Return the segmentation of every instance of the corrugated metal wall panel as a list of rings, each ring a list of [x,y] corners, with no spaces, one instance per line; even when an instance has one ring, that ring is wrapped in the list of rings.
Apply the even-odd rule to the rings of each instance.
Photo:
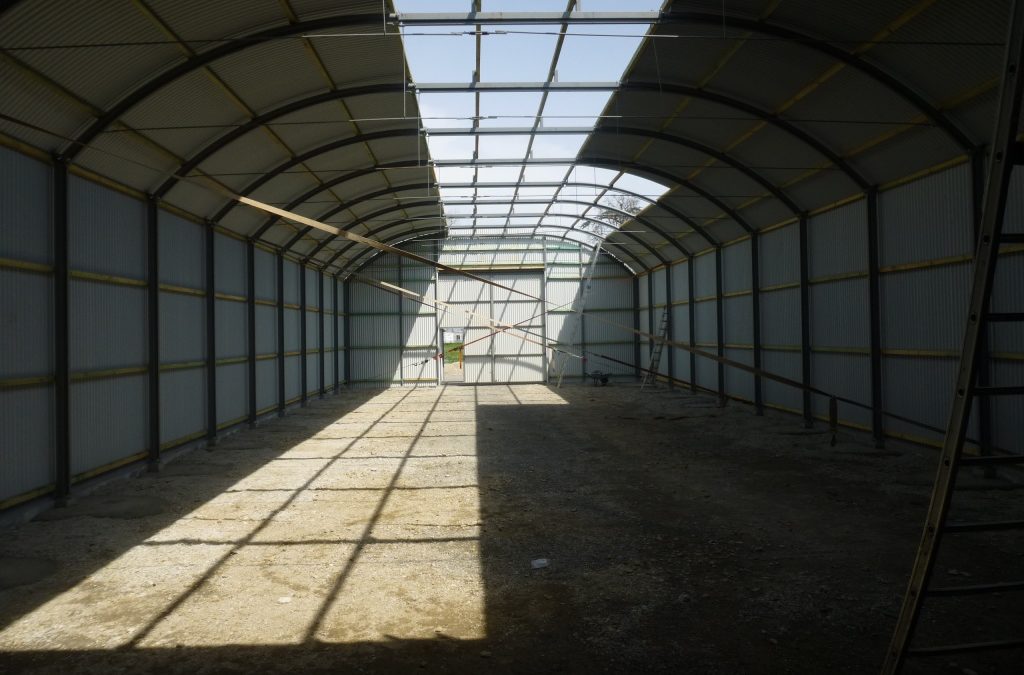
[[[705,344],[712,343],[716,344],[720,341],[717,332],[717,303],[714,301],[697,302],[694,307],[695,336],[697,343],[701,343]]]
[[[54,483],[54,395],[52,385],[22,389],[0,390],[0,465],[3,469],[0,473],[0,501]]]
[[[202,226],[161,210],[158,213],[159,282],[195,289],[205,289],[205,232]]]
[[[215,324],[216,358],[230,358],[246,356],[248,352],[247,309],[246,304],[237,301],[215,300]]]
[[[866,355],[860,355],[814,352],[812,356],[811,369],[811,382],[813,386],[839,396],[870,405],[871,400],[870,357]],[[848,404],[839,403],[839,416],[841,420],[869,427],[871,423],[871,414],[869,410],[864,410]],[[827,416],[829,412],[829,402],[827,398],[815,395],[812,399],[812,412],[816,415]]]
[[[971,269],[969,265],[954,265],[883,275],[880,284],[882,329],[881,334],[883,347],[889,349],[946,349],[959,351],[962,341],[968,302]]]
[[[105,284],[72,279],[70,283],[69,296],[69,337],[70,367],[72,372],[146,365],[147,359],[146,319],[146,289]]]
[[[353,315],[350,317],[351,327],[350,342],[352,347],[396,347],[400,330],[400,317],[396,315]]]
[[[68,178],[68,212],[69,264],[72,269],[116,275],[136,279],[146,279],[146,226],[145,203],[73,175]]]
[[[870,348],[869,301],[869,288],[867,279],[849,279],[841,281],[811,285],[809,290],[811,327],[811,344],[816,346]]]
[[[633,311],[628,309],[621,311],[604,311],[586,314],[586,343],[623,342],[632,345],[633,341],[633,333],[619,326],[625,326],[631,329],[633,324]]]
[[[255,295],[258,300],[277,301],[277,264],[275,255],[257,247],[254,252]]]
[[[415,316],[404,316],[401,318],[402,326],[403,345],[419,347],[434,345],[436,349],[436,339],[435,320],[433,315],[419,315]]]
[[[648,292],[647,276],[644,276],[639,278],[639,304],[640,308],[649,308],[650,304]],[[685,274],[681,274],[682,270],[678,265],[673,274],[673,282],[678,283],[678,279],[681,277],[685,278]],[[683,295],[679,297],[682,299],[687,296]]]
[[[811,278],[855,272],[866,272],[868,267],[867,226],[866,200],[861,200],[812,217],[808,219],[809,272]]]
[[[801,377],[801,356],[799,352],[765,350],[762,354],[763,369],[768,372],[799,381]],[[798,389],[767,379],[762,379],[765,402],[795,410],[802,409],[802,394]]]
[[[965,164],[878,194],[880,266],[887,266],[973,253],[972,207],[970,166]]]
[[[598,371],[618,375],[634,376],[634,370],[632,366],[625,365],[604,359],[592,353],[588,357],[588,372]],[[594,347],[594,351],[598,354],[608,356],[619,361],[630,363],[634,361],[633,344],[613,344]]]
[[[401,350],[397,348],[385,348],[381,347],[373,350],[354,350],[351,357],[352,375],[353,382],[367,381],[372,382],[398,382],[400,373]]]
[[[631,308],[633,303],[632,292],[632,280],[629,276],[616,279],[596,279],[592,280],[586,303],[588,309],[608,309]]]
[[[675,302],[687,300],[688,296],[689,281],[688,272],[688,262],[683,262],[673,266],[672,271],[672,295]],[[646,304],[643,279],[641,277],[641,297],[640,302],[641,306]]]
[[[762,343],[766,345],[800,345],[801,340],[800,331],[800,300],[799,289],[791,288],[770,292],[762,293],[760,300],[761,310],[761,331]]]
[[[724,327],[725,336],[724,343],[738,345],[751,345],[753,341],[753,329],[752,296],[736,296],[723,299]]]
[[[307,267],[305,268],[306,280],[307,302],[307,306],[311,308],[319,308],[319,293],[320,275],[318,271]]]
[[[256,365],[257,399],[257,410],[262,410],[277,404],[278,384],[278,371],[276,359],[259,360]]]
[[[256,305],[255,309],[256,329],[256,351],[257,355],[269,354],[277,351],[277,312],[276,308],[264,305]]]
[[[285,394],[286,400],[291,400],[300,395],[301,371],[301,363],[300,356],[290,356],[285,358]]]
[[[319,348],[319,314],[314,311],[305,311],[307,345],[307,349],[315,349]]]
[[[496,356],[494,360],[494,382],[506,383],[542,383],[545,379],[545,374],[542,356],[521,355],[514,357],[508,357]]]
[[[956,379],[957,360],[953,359],[898,357],[883,358],[883,396],[886,411],[941,428],[945,428]],[[886,430],[940,441],[942,436],[893,419],[885,419]]]
[[[206,368],[167,371],[160,374],[160,437],[161,443],[176,441],[206,429]]]
[[[53,288],[52,277],[48,275],[30,274],[14,270],[0,269],[0,322],[5,327],[0,333],[0,379],[47,375],[53,372]]]
[[[750,251],[751,245],[749,239],[722,248],[723,270],[723,292],[727,293],[750,290],[752,286],[751,281],[751,269]]]
[[[300,304],[300,274],[299,265],[291,260],[285,259],[283,262],[283,276],[285,296],[284,300],[286,304]]]
[[[546,298],[551,309],[561,307],[562,310],[566,310],[571,309],[579,291],[579,282],[571,280],[549,279],[546,286]]]
[[[436,350],[404,350],[402,354],[402,376],[405,383],[425,380],[436,381],[437,377],[437,361],[432,357],[436,354]]]
[[[696,360],[696,383],[702,387],[713,390],[717,390],[718,386],[718,380],[717,363],[709,359],[698,356]]]
[[[659,307],[665,304],[666,300],[666,288],[665,269],[663,268],[651,273],[653,288],[653,303],[655,307]]]
[[[543,347],[539,344],[540,340],[516,329],[495,334],[493,338],[493,353],[498,356],[532,355],[543,353]],[[540,331],[540,326],[523,326],[523,329],[539,335]]]
[[[216,369],[216,397],[218,425],[237,420],[247,415],[248,397],[248,363],[234,363],[225,365],[218,365]]]
[[[799,281],[799,228],[795,223],[779,229],[761,235],[760,243],[760,262],[761,288],[785,283],[791,283]]]
[[[90,471],[146,450],[148,421],[147,402],[148,385],[146,375],[72,382],[70,394],[70,438],[71,471],[73,475]]]
[[[307,357],[306,389],[307,395],[313,395],[319,392],[319,376],[320,360],[318,354],[309,354]]]
[[[726,366],[724,372],[726,393],[750,401],[754,400],[754,379],[753,375],[733,367]],[[726,348],[724,356],[731,360],[753,366],[753,354],[751,350]]]
[[[204,359],[206,349],[205,298],[171,293],[161,292],[158,305],[159,311],[159,334],[160,362],[164,364],[197,361]]]
[[[716,256],[712,254],[708,254],[693,258],[694,270],[694,297],[699,298],[716,295]]]
[[[215,285],[217,292],[246,297],[247,295],[247,256],[245,243],[225,235],[215,234],[214,241]]]
[[[52,170],[48,165],[6,148],[0,147],[0,257],[43,263],[52,263],[51,193],[52,189]]]
[[[284,351],[289,352],[299,351],[300,347],[300,340],[301,320],[302,314],[301,310],[289,308],[285,308],[283,313],[284,333]]]
[[[1019,454],[1024,454],[1024,426],[1020,422],[1024,417],[1024,397],[996,397],[992,402],[992,414],[997,423],[993,424],[993,443],[998,447]],[[1010,386],[1024,384],[1024,362],[999,361],[992,382],[996,386]]]

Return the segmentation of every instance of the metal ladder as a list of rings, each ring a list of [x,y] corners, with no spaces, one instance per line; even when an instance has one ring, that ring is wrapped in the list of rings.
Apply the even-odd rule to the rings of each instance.
[[[964,456],[963,449],[974,398],[1024,396],[1024,384],[989,386],[983,358],[987,334],[992,325],[1013,322],[1024,326],[1024,307],[994,313],[990,308],[1000,246],[1024,243],[1024,234],[1002,234],[1008,188],[1013,167],[1024,162],[1017,138],[1023,86],[1021,69],[1024,65],[1024,5],[1019,1],[1013,4],[1001,91],[979,230],[968,316],[954,396],[924,530],[894,633],[882,669],[883,675],[899,673],[910,660],[959,654],[1024,649],[1024,635],[980,635],[987,627],[984,603],[967,610],[967,601],[939,617],[958,617],[956,622],[931,621],[927,629],[943,633],[936,644],[918,646],[922,612],[936,616],[932,603],[938,598],[976,596],[991,604],[1001,594],[1024,593],[1024,566],[1018,564],[1006,572],[1013,579],[937,587],[932,578],[942,541],[950,537],[942,552],[957,552],[956,545],[965,543],[964,533],[983,533],[994,538],[1024,530],[1024,519],[1009,519],[1011,507],[1020,502],[1005,491],[987,490],[994,485],[981,485],[989,505],[999,512],[992,520],[951,521],[949,514],[956,494],[957,504],[969,494],[962,488],[957,490],[958,473],[965,467],[983,468],[989,476],[999,467],[1024,464],[1024,454],[989,454],[992,449],[983,447],[980,455]],[[1021,423],[1017,419],[1005,419],[1007,426]],[[965,555],[979,555],[975,549],[967,549]]]
[[[583,314],[591,287],[593,274],[600,256],[599,251],[595,248],[585,276],[582,281],[582,285],[573,307],[573,314],[575,322],[568,344],[570,346],[574,344],[581,327]],[[557,388],[561,388],[568,357],[565,353],[556,352],[552,362],[552,367],[557,371]]]
[[[643,377],[641,387],[641,391],[649,384],[653,386],[656,382],[657,378],[657,372],[667,336],[670,308],[666,305],[663,311],[657,334],[658,338],[653,347],[650,362],[648,368]]]

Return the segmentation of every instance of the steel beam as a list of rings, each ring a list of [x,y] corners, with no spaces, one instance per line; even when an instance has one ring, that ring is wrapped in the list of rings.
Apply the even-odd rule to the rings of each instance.
[[[206,415],[207,419],[206,438],[209,445],[215,444],[217,436],[217,377],[216,354],[216,296],[215,273],[215,235],[213,223],[206,223],[204,232],[205,236],[204,256],[205,268],[205,300],[206,346],[205,350],[206,386]]]
[[[307,406],[307,309],[307,296],[306,267],[299,264],[300,280],[300,358],[301,385],[300,389],[301,403],[301,407]]]
[[[417,83],[409,86],[409,91],[417,93],[426,93],[519,92],[596,92],[617,90],[620,86],[620,82],[438,82],[436,83]]]
[[[750,242],[751,270],[752,316],[752,332],[753,366],[759,372],[762,368],[762,347],[760,297],[760,234],[756,231],[752,231]],[[754,395],[755,413],[759,416],[764,415],[763,388],[763,380],[759,374],[754,374]]]
[[[654,336],[654,315],[656,311],[653,278],[653,271],[647,275],[648,315],[648,324],[647,333]],[[647,338],[648,351],[646,358],[649,367],[650,362],[652,358],[655,345],[651,338]],[[657,382],[657,373],[652,373],[653,382]]]
[[[58,505],[65,506],[70,496],[71,481],[70,442],[70,383],[69,360],[69,292],[68,173],[66,160],[59,156],[54,158],[53,169],[53,190],[52,197],[54,240],[54,388],[55,394],[54,431],[55,498]]]
[[[346,386],[351,386],[352,380],[352,374],[350,354],[351,334],[350,309],[351,303],[350,282],[346,279],[343,283],[343,305],[344,309],[343,322],[344,352],[343,350],[344,380]]]
[[[694,263],[693,258],[688,258],[687,263],[688,287],[688,305],[687,303],[689,325],[688,328],[688,337],[691,350],[689,353],[690,373],[691,391],[696,394],[698,383],[696,360],[696,355],[692,350],[696,345],[695,317],[694,268]]]
[[[716,271],[715,284],[716,306],[716,352],[719,358],[724,358],[725,333],[724,314],[723,280],[722,265],[722,250],[719,245],[715,250],[715,259]],[[717,364],[717,373],[719,404],[724,406],[726,399],[725,376],[725,365],[720,360]]]
[[[632,281],[633,311],[633,320],[634,334],[633,339],[635,370],[635,376],[638,381],[641,379],[641,350],[640,337],[638,331],[640,331],[640,304],[639,277],[634,275]]]
[[[666,328],[666,339],[670,341],[674,341],[673,311],[672,304],[672,265],[665,265],[665,292],[666,314],[667,319]],[[668,350],[668,387],[672,390],[675,376],[675,348],[670,345],[664,345]]]
[[[257,355],[256,332],[255,275],[255,246],[250,239],[246,242],[247,258],[247,292],[246,305],[247,309],[248,363],[248,424],[255,427],[257,414],[257,402],[256,371]]]
[[[663,14],[656,11],[634,12],[589,12],[574,11],[570,12],[480,12],[458,13],[389,13],[387,22],[401,26],[442,26],[487,25],[615,25],[630,24],[649,25],[658,21]]]
[[[147,253],[147,348],[148,412],[147,469],[151,472],[159,471],[160,465],[160,344],[159,338],[160,328],[159,313],[160,293],[158,220],[159,214],[159,202],[154,196],[148,196],[146,202]]]
[[[333,311],[332,312],[332,331],[333,351],[332,364],[334,389],[332,394],[337,395],[339,392],[341,384],[339,377],[339,329],[338,320],[339,306],[338,279],[336,275],[331,277]]]
[[[881,301],[879,259],[878,202],[878,189],[873,187],[866,193],[867,207],[868,277],[869,285],[871,401],[871,425],[875,448],[884,448],[885,440],[883,405],[883,390],[881,328]]]
[[[284,255],[279,251],[275,255],[277,296],[276,302],[277,360],[277,410],[279,418],[284,416],[286,407],[286,393],[285,380],[286,376],[285,359],[285,337],[284,306],[285,302],[284,279]]]
[[[809,389],[811,385],[811,341],[810,318],[809,277],[808,225],[808,218],[806,213],[800,213],[798,220],[799,244],[799,281],[801,336],[801,381],[803,385],[802,396],[802,411],[805,428],[811,428],[813,424],[812,399]]]
[[[317,270],[318,301],[319,305],[318,320],[318,337],[319,359],[318,368],[319,398],[323,398],[325,391],[325,362],[324,358],[325,352],[324,337],[325,333],[324,320],[325,307],[324,302],[325,295],[324,290],[324,275],[322,271]]]

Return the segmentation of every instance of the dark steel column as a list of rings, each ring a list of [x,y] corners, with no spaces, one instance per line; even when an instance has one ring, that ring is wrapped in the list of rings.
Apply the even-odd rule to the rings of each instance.
[[[639,277],[634,275],[632,284],[633,296],[633,325],[635,331],[640,331],[640,308]],[[641,378],[641,350],[640,335],[635,332],[633,337],[634,347],[635,375],[638,380]]]
[[[724,319],[724,299],[723,295],[722,252],[721,246],[715,246],[715,255],[716,274],[715,283],[716,305],[716,354],[723,359],[725,348]],[[725,365],[719,360],[717,367],[718,392],[720,405],[724,405],[726,399],[725,378]]]
[[[881,319],[878,218],[877,187],[872,187],[866,192],[867,206],[868,270],[869,286],[870,342],[871,396],[872,420],[871,426],[875,448],[884,448],[885,442],[883,411],[881,329]]]
[[[257,351],[256,336],[255,273],[255,247],[252,239],[246,242],[247,250],[247,318],[249,357],[248,362],[248,421],[250,426],[255,426],[257,415],[257,398],[256,375]]]
[[[68,198],[68,183],[67,164],[63,157],[55,157],[53,172],[54,303],[54,323],[55,457],[55,499],[59,505],[66,505],[70,492],[70,436],[69,413],[70,382],[69,367],[69,313]]]
[[[343,305],[344,309],[343,324],[344,350],[344,382],[349,387],[352,383],[352,375],[350,353],[350,341],[351,335],[349,310],[350,304],[350,282],[346,279],[343,283]]]
[[[674,340],[673,312],[672,305],[672,265],[666,265],[665,270],[665,299],[667,316],[666,333],[666,338],[669,342]],[[670,345],[666,344],[665,348],[668,352],[668,388],[673,388],[674,379],[676,375],[675,368],[675,348]]]
[[[305,407],[307,403],[307,319],[306,266],[299,264],[300,278],[300,364],[301,380],[300,395],[301,397],[300,406]]]
[[[340,356],[339,349],[338,301],[339,297],[338,290],[338,281],[337,276],[331,276],[333,302],[332,321],[333,353],[332,363],[334,388],[333,392],[336,396],[340,390],[339,367],[339,360]]]
[[[759,249],[759,233],[751,232],[751,275],[752,315],[753,319],[752,328],[753,365],[759,372],[762,368],[762,360],[760,294]],[[763,381],[760,375],[754,375],[754,395],[755,411],[757,415],[764,415],[763,390]]]
[[[318,287],[318,300],[319,306],[318,319],[319,373],[319,398],[323,398],[325,390],[325,363],[324,358],[325,354],[324,341],[324,314],[325,310],[324,299],[324,276],[322,271],[317,271]]]
[[[215,245],[215,238],[214,227],[212,223],[207,223],[205,233],[205,273],[206,295],[205,301],[206,317],[206,372],[207,406],[207,442],[211,445],[216,442],[217,433],[216,336]]]
[[[277,323],[277,385],[278,389],[277,396],[278,404],[277,408],[278,416],[284,416],[286,406],[285,379],[286,375],[285,362],[285,341],[284,302],[285,298],[284,283],[284,256],[279,250],[276,255],[277,299],[276,313]]]
[[[982,215],[986,176],[985,154],[984,149],[978,148],[971,154],[972,194],[973,238],[977,247]],[[991,399],[986,396],[975,397],[977,404],[980,455],[990,455],[992,448],[991,432],[992,422]],[[979,335],[976,374],[976,385],[982,387],[990,385],[991,375],[988,323],[982,322],[979,328]],[[996,469],[987,466],[984,470],[986,476],[991,477],[996,476]]]
[[[808,390],[811,382],[811,356],[809,279],[808,238],[808,219],[806,214],[802,213],[799,217],[798,225],[799,239],[799,282],[801,317],[801,380],[804,387],[802,394],[802,409],[805,428],[812,428],[813,422],[811,395]]]
[[[647,332],[653,337],[655,328],[654,317],[656,310],[655,303],[653,279],[653,270],[648,272],[647,278],[648,294],[648,325]],[[648,348],[646,357],[646,361],[649,367],[652,358],[655,345],[652,338],[648,338]],[[656,382],[657,372],[650,375],[655,379],[651,382]]]
[[[158,200],[150,194],[146,203],[147,243],[147,328],[148,420],[148,444],[147,465],[149,472],[157,472],[160,467],[160,379],[159,316],[159,275]]]
[[[690,377],[691,391],[696,393],[697,389],[696,354],[692,351],[696,346],[694,286],[694,258],[690,257],[687,261],[688,287],[688,314],[689,324],[688,339],[691,350],[689,354],[690,368]]]

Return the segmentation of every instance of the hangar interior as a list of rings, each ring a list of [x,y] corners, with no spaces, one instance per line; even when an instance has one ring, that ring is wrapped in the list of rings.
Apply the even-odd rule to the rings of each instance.
[[[743,0],[450,0],[224,0],[7,0],[0,4],[0,510],[0,661],[16,672],[288,670],[475,672],[680,672],[1014,672],[1024,664],[1021,561],[1024,524],[1024,193],[1019,130],[1024,12],[1015,2]]]

